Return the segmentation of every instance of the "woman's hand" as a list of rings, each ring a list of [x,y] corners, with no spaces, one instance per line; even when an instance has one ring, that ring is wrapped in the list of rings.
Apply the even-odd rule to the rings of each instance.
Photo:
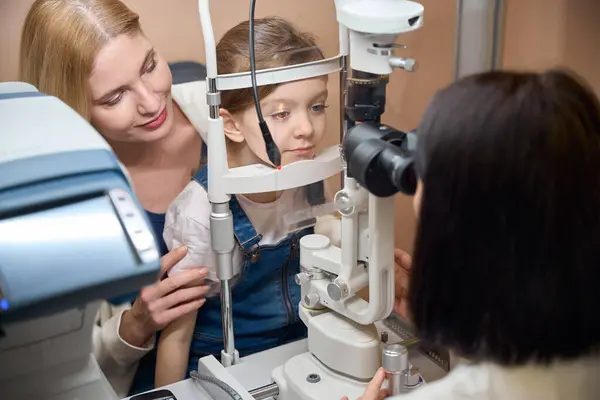
[[[395,266],[395,292],[396,300],[394,304],[394,311],[402,317],[409,320],[407,300],[409,280],[412,263],[412,259],[410,255],[402,250],[396,248],[394,252]]]
[[[120,337],[132,346],[141,347],[158,331],[162,329],[174,320],[201,307],[205,301],[204,297],[210,288],[202,283],[208,272],[205,268],[190,268],[174,276],[168,276],[168,271],[187,255],[187,247],[182,246],[169,252],[161,258],[161,277],[167,277],[143,289],[131,308],[123,313],[119,330]]]
[[[385,374],[384,369],[380,368],[375,375],[368,385],[364,393],[358,400],[381,400],[385,399],[388,395],[387,390],[381,388],[385,380]],[[348,396],[344,396],[341,400],[348,400]]]

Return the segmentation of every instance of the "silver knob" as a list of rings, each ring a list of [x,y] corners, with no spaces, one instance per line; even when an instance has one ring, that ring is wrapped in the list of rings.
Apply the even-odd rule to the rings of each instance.
[[[402,391],[406,392],[421,386],[422,382],[422,378],[418,369],[414,367],[409,368],[411,369],[405,370],[402,374]]]
[[[330,298],[334,301],[339,301],[343,298],[347,297],[348,293],[348,289],[346,285],[346,284],[343,283],[333,282],[328,284],[327,288],[327,292]]]
[[[303,272],[302,272],[295,275],[295,283],[298,285],[302,285],[307,283],[310,281],[310,277],[307,273]]]
[[[394,68],[400,68],[405,70],[409,72],[412,72],[416,70],[416,60],[412,59],[408,59],[396,57],[392,58],[390,58],[389,62],[391,67]]]
[[[382,358],[382,365],[386,373],[386,377],[388,381],[388,390],[391,397],[402,393],[403,387],[404,374],[408,369],[408,351],[405,346],[398,344],[392,344],[386,346],[383,351]]]
[[[383,368],[387,371],[400,373],[408,368],[408,351],[406,347],[400,344],[390,344],[385,346],[382,356],[382,364]]]
[[[304,300],[305,306],[309,307],[313,307],[317,305],[318,304],[320,299],[318,294],[313,292],[306,295],[305,294]]]

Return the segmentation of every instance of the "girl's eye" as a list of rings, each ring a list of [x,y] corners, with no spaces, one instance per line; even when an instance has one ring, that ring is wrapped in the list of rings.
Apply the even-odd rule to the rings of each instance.
[[[318,113],[323,111],[327,108],[330,106],[328,106],[323,104],[319,104],[311,107],[311,111]]]
[[[276,113],[275,113],[271,115],[273,118],[281,120],[287,118],[290,114],[290,112],[288,111],[281,111]]]

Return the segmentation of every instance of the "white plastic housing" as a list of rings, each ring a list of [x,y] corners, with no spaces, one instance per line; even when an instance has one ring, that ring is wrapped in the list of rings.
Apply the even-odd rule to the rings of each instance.
[[[312,160],[304,160],[285,165],[278,170],[262,164],[258,164],[230,169],[223,178],[226,193],[258,193],[283,190],[302,186],[324,180],[342,171],[342,163],[340,155],[339,146],[335,145],[328,148]]]
[[[393,71],[389,61],[392,55],[392,47],[398,35],[422,28],[424,7],[420,3],[404,0],[336,0],[337,21],[349,29],[350,33],[350,63],[352,69],[379,75],[389,75]]]
[[[95,302],[78,309],[73,309],[47,316],[3,326],[5,336],[0,341],[0,398],[17,400],[38,399],[66,400],[74,398],[96,400],[104,399],[117,400],[118,397],[104,376],[92,352],[92,332],[99,303]]]
[[[369,325],[390,315],[393,309],[394,293],[394,197],[382,198],[368,195],[368,218],[359,218],[346,217],[351,226],[354,221],[359,226],[342,232],[342,249],[332,244],[320,235],[307,235],[300,240],[300,263],[303,268],[323,270],[338,276],[333,282],[348,289],[348,293],[339,300],[330,298],[328,288],[331,283],[330,278],[301,280],[303,294],[315,293],[324,306],[360,324]],[[368,262],[368,272],[360,265],[350,263],[357,254],[352,250],[352,254],[345,254],[349,249],[366,249],[367,256],[361,250],[361,254]],[[362,299],[356,293],[367,285],[369,289],[369,302]],[[363,236],[366,231],[369,237]]]
[[[336,0],[337,19],[339,23],[345,26],[352,31],[365,33],[375,35],[401,34],[415,30],[421,27],[423,18],[424,8],[421,4],[406,0]],[[352,56],[356,55],[351,50]]]
[[[378,332],[374,324],[366,326],[358,324],[338,314],[331,312],[318,313],[314,317],[305,307],[300,307],[300,316],[308,328],[308,350],[330,369],[360,380],[370,380],[381,365],[381,353]]]
[[[364,382],[352,379],[349,377],[336,373],[324,365],[311,353],[307,352],[296,356],[292,358],[287,362],[274,370],[272,375],[273,381],[277,384],[279,391],[278,400],[319,400],[340,399],[345,396],[351,399],[358,399],[364,394],[368,381]],[[316,383],[311,383],[307,381],[307,377],[312,374],[319,375],[319,381]]]
[[[392,73],[392,68],[389,61],[392,53],[391,49],[386,50],[387,54],[382,54],[378,53],[379,49],[374,49],[373,43],[377,43],[385,45],[389,45],[395,41],[397,35],[377,35],[379,36],[368,35],[350,30],[350,45],[352,56],[350,60],[351,69],[373,74],[382,75],[388,75]]]

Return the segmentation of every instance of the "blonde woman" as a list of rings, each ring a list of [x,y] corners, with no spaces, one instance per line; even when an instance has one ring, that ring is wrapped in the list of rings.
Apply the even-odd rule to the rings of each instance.
[[[197,91],[188,85],[172,86],[172,76],[168,65],[144,35],[137,15],[118,0],[36,0],[31,8],[23,25],[20,59],[21,80],[33,84],[42,92],[58,97],[85,118],[103,135],[131,175],[135,190],[154,227],[157,238],[162,238],[165,211],[171,202],[187,184],[200,165],[201,139],[198,133],[204,117],[199,107],[195,107]],[[151,359],[156,333],[172,321],[201,307],[207,290],[203,285],[204,269],[196,268],[165,279],[127,298],[113,300],[120,306],[106,304],[101,307],[97,329],[94,333],[93,347],[98,362],[119,396],[123,397],[128,394],[139,360],[146,355]],[[164,274],[187,254],[183,246],[168,253],[161,239]]]

